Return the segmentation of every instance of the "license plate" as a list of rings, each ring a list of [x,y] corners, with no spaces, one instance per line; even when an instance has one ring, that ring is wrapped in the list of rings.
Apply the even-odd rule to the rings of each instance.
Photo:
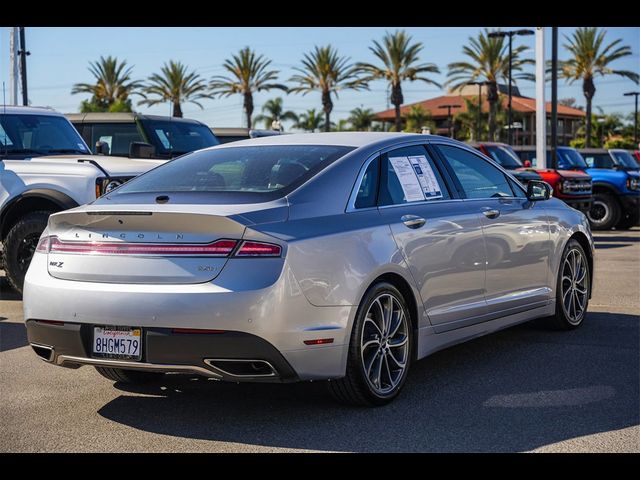
[[[97,357],[132,360],[140,360],[142,351],[141,344],[141,328],[131,327],[105,326],[95,326],[93,338],[93,356]]]

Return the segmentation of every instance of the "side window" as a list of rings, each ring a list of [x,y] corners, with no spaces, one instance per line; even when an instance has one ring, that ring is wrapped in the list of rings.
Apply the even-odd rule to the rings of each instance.
[[[411,146],[394,150],[381,156],[381,174],[378,204],[382,206],[409,203],[428,200],[445,199],[451,198],[444,181],[435,163],[423,146]]]
[[[467,197],[471,199],[478,198],[486,198],[506,196],[510,197],[515,196],[507,178],[500,170],[482,158],[466,150],[448,145],[438,145],[438,149],[440,150],[458,179]]]
[[[103,141],[107,143],[109,147],[109,154],[117,156],[128,156],[131,142],[144,140],[135,123],[105,123],[103,124],[93,124],[90,147],[95,153],[95,146],[98,141]]]
[[[524,187],[522,188],[518,186],[514,180],[509,179],[510,186],[514,193],[514,196],[520,198],[525,198],[527,197],[526,193],[523,189]]]
[[[375,207],[377,199],[377,192],[379,172],[379,166],[380,158],[378,157],[370,162],[361,181],[355,203],[355,208],[362,208]]]

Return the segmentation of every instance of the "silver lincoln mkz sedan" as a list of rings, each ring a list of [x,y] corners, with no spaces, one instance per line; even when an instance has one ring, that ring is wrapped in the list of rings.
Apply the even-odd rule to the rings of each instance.
[[[111,381],[144,382],[168,372],[195,374],[230,381],[275,382],[327,379],[330,391],[343,403],[380,406],[396,397],[405,382],[411,363],[440,349],[515,324],[539,318],[558,329],[575,329],[584,321],[593,278],[593,241],[585,215],[551,196],[547,183],[531,181],[526,191],[507,171],[465,144],[436,136],[377,133],[329,133],[276,136],[231,143],[191,153],[152,170],[88,205],[52,215],[28,270],[24,290],[24,315],[32,348],[45,361],[65,367],[92,365]]]

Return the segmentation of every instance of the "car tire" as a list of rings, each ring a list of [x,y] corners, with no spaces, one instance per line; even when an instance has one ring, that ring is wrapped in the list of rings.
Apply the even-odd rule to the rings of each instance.
[[[554,316],[541,319],[540,323],[544,326],[556,330],[572,330],[582,325],[586,316],[591,286],[591,274],[585,252],[580,243],[574,239],[570,239],[565,248],[561,259],[557,276],[556,291],[556,311]],[[574,276],[574,268],[578,271]]]
[[[620,221],[621,215],[621,209],[619,204],[615,197],[607,193],[598,193],[593,195],[593,201],[590,209],[587,213],[587,217],[589,221],[590,225],[593,230],[610,230]]]
[[[614,227],[618,230],[627,230],[635,226],[640,225],[640,212],[636,211],[628,214],[621,219]]]
[[[150,383],[158,381],[165,375],[161,372],[147,372],[135,370],[129,370],[118,368],[96,366],[95,368],[99,374],[108,379],[117,382],[131,384],[139,384]]]
[[[47,225],[48,219],[53,212],[49,211],[35,211],[26,215],[17,222],[10,230],[4,241],[4,268],[7,279],[10,285],[21,294],[23,289],[24,279],[32,256],[41,235]]]
[[[381,406],[389,403],[398,396],[406,380],[410,365],[413,351],[413,332],[409,310],[402,294],[393,284],[381,282],[373,285],[364,296],[357,311],[350,339],[345,377],[328,381],[328,388],[334,399],[343,404],[361,406]]]

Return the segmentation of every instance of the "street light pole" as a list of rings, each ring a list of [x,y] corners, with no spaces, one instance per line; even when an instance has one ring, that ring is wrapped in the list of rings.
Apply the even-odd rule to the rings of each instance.
[[[507,87],[508,91],[508,113],[507,111],[508,144],[512,144],[512,68],[512,42],[513,36],[518,36],[533,35],[536,33],[532,30],[522,29],[521,30],[503,31],[492,32],[488,34],[488,38],[500,38],[509,37],[508,70],[508,83]]]
[[[460,106],[461,105],[453,104],[445,104],[447,105],[442,105],[438,107],[441,109],[447,109],[447,112],[449,136],[451,138],[453,138],[452,133],[452,120],[451,109],[454,108],[459,108]]]
[[[640,92],[636,91],[633,92],[629,92],[622,94],[625,96],[634,96],[635,98],[634,122],[634,143],[637,149],[638,145],[638,97],[640,94]]]
[[[476,141],[480,141],[481,122],[482,104],[482,86],[489,84],[491,82],[485,81],[472,81],[467,83],[467,85],[478,85],[478,109],[476,121]]]

